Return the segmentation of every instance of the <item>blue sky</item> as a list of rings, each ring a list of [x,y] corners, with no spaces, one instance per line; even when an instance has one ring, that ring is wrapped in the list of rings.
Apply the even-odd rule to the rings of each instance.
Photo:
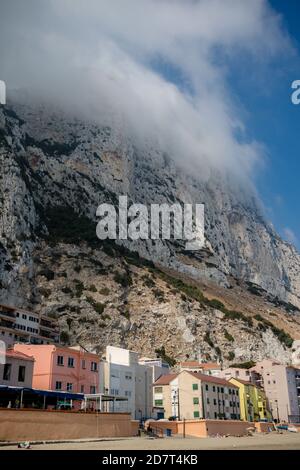
[[[244,80],[244,74],[233,70],[233,92],[237,93],[246,110],[246,124],[250,135],[266,145],[268,155],[263,169],[257,173],[256,180],[258,190],[265,204],[267,216],[284,239],[289,239],[300,249],[300,213],[299,209],[300,191],[300,106],[296,106],[291,103],[291,82],[300,78],[300,0],[270,0],[271,5],[282,15],[283,23],[291,38],[294,46],[297,50],[295,56],[287,58],[283,57],[272,65],[257,87],[255,81]]]

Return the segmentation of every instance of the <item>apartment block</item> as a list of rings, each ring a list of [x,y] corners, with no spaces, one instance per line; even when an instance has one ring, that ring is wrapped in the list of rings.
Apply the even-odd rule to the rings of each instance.
[[[43,344],[59,343],[59,331],[58,322],[54,319],[43,314],[40,314],[9,306],[4,305],[0,305],[0,339],[5,343],[7,347],[12,347],[14,343],[18,342],[22,343]]]
[[[79,347],[64,347],[56,345],[45,345],[15,344],[14,350],[33,357],[34,359],[33,379],[32,383],[34,388],[42,390],[48,390],[65,391],[74,393],[89,394],[99,393],[99,369],[100,359],[98,355],[90,353]]]
[[[283,422],[300,422],[300,369],[294,367],[281,364],[278,361],[267,359],[257,363],[252,369],[261,375],[261,385],[264,389],[269,402],[271,411],[274,419]]]
[[[134,419],[143,420],[152,416],[153,412],[153,396],[152,383],[161,375],[169,372],[168,365],[160,359],[143,358],[139,359],[138,353],[121,348],[111,346],[107,346],[106,351],[106,360],[101,362],[101,375],[103,379],[101,390],[104,393],[127,398],[127,408]],[[114,406],[114,411],[124,411],[124,403],[118,402],[110,406]]]
[[[260,385],[261,378],[260,374],[255,371],[256,370],[241,368],[230,367],[223,370],[221,370],[219,376],[227,380],[231,378],[235,378],[246,382],[250,382],[256,385]]]
[[[158,378],[154,384],[154,406],[159,409],[158,418],[191,419],[240,419],[240,404],[238,387],[223,379],[205,374],[183,370],[178,373],[166,375]]]

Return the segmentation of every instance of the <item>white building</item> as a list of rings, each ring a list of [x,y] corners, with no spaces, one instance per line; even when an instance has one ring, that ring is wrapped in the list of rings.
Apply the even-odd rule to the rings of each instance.
[[[278,421],[300,423],[300,369],[292,366],[286,366],[274,360],[266,359],[257,363],[252,369],[261,375],[261,382],[260,384],[264,389],[269,402],[273,417]]]
[[[117,347],[107,346],[106,351],[106,360],[101,362],[100,381],[100,391],[114,396],[127,398],[127,409],[124,408],[124,402],[115,402],[115,411],[130,411],[132,415],[133,419],[144,419],[152,417],[153,399],[152,384],[160,375],[169,373],[169,367],[159,359],[152,359],[144,358],[140,360],[138,353]]]
[[[0,105],[5,105],[6,103],[6,86],[4,81],[0,80]]]
[[[37,344],[46,344],[59,343],[59,329],[57,320],[40,313],[32,312],[14,307],[0,304],[0,340],[4,342],[8,348],[13,346],[13,344],[17,342]]]

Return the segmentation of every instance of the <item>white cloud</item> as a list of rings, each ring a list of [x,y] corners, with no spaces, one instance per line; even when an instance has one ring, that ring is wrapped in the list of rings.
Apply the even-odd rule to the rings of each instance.
[[[293,230],[288,227],[285,227],[283,230],[283,234],[285,239],[290,243],[294,245],[297,245],[298,241],[297,237]]]
[[[2,0],[0,20],[0,44],[1,72],[9,87],[29,87],[68,105],[76,103],[77,109],[95,119],[108,119],[118,114],[127,127],[127,131],[134,133],[142,139],[156,138],[164,149],[184,162],[234,171],[247,176],[265,153],[256,141],[247,141],[244,126],[234,102],[228,82],[228,71],[226,64],[232,60],[247,59],[254,68],[289,50],[290,45],[281,28],[280,20],[269,7],[266,0],[91,0],[49,0],[46,6],[39,0],[20,2],[16,0]],[[163,67],[173,68],[183,80],[168,80],[162,71]],[[153,63],[161,65],[154,68]]]

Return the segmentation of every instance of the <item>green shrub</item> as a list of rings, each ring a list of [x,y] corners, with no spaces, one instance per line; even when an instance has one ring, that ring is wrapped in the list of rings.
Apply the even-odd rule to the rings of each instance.
[[[231,350],[228,354],[227,358],[230,362],[231,361],[235,358],[235,353],[232,351]]]
[[[97,289],[95,285],[90,285],[88,289],[90,292],[95,292],[93,293],[97,292]]]
[[[75,286],[75,294],[77,298],[80,298],[82,295],[84,288],[84,284],[79,280],[74,280]]]
[[[159,358],[160,357],[163,360],[168,363],[170,367],[174,367],[176,363],[176,360],[171,357],[170,356],[166,354],[165,348],[163,345],[161,348],[155,349],[155,352]]]
[[[120,312],[121,315],[125,317],[125,318],[129,320],[130,318],[130,313],[128,309],[124,309],[126,310]]]
[[[214,348],[214,344],[210,337],[210,333],[207,331],[204,336],[203,340],[212,348]]]
[[[104,287],[100,289],[99,293],[104,296],[105,296],[109,295],[110,291],[107,287]]]
[[[232,342],[234,342],[234,338],[225,328],[224,331],[224,335],[227,341]]]
[[[123,287],[125,288],[131,286],[132,284],[132,279],[130,273],[120,273],[119,271],[115,272],[115,273],[113,278],[115,282],[119,284]]]
[[[229,367],[236,368],[249,369],[255,366],[256,364],[256,362],[252,361],[246,361],[248,362],[240,363],[231,364]]]

